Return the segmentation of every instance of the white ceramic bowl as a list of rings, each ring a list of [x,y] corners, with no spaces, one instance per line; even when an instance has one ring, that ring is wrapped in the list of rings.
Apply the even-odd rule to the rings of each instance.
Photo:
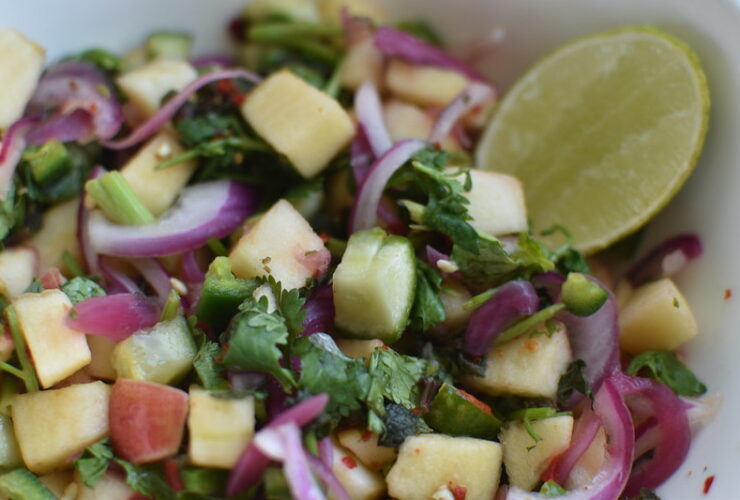
[[[702,334],[685,349],[691,366],[713,392],[722,394],[724,402],[715,421],[696,438],[685,465],[658,491],[664,500],[715,499],[740,500],[737,476],[740,459],[740,390],[735,389],[740,379],[740,134],[740,0],[384,0],[391,13],[402,17],[427,19],[437,26],[452,45],[465,44],[486,37],[495,27],[501,39],[497,49],[485,59],[482,69],[505,91],[535,58],[557,45],[577,36],[625,25],[653,24],[681,37],[699,52],[709,79],[713,103],[709,134],[699,167],[680,194],[648,227],[646,246],[678,231],[696,231],[706,244],[704,257],[683,274],[679,281],[695,311]],[[155,29],[185,29],[197,35],[196,52],[206,53],[226,47],[225,22],[245,3],[241,0],[131,0],[114,2],[95,0],[28,0],[4,4],[0,25],[16,27],[47,48],[50,60],[95,44],[119,51],[133,47]],[[716,478],[709,493],[703,495],[704,480],[712,474]],[[725,289],[735,290],[735,297],[725,300]]]

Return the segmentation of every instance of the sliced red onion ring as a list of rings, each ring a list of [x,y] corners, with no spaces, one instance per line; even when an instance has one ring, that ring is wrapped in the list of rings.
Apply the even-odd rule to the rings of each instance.
[[[350,219],[350,232],[353,233],[360,230],[371,228],[375,226],[379,202],[386,184],[393,174],[427,144],[423,141],[412,139],[405,139],[397,143],[374,163],[364,181],[359,187]]]
[[[182,275],[188,289],[187,300],[189,310],[191,314],[195,313],[198,301],[200,297],[205,277],[205,273],[200,269],[195,251],[188,251],[183,254],[182,261]]]
[[[638,494],[641,488],[653,490],[659,486],[673,474],[683,462],[688,452],[691,440],[691,432],[683,401],[666,386],[652,379],[630,376],[619,373],[612,378],[630,408],[636,408],[643,416],[649,411],[651,419],[655,419],[654,425],[647,424],[638,441],[642,453],[652,449],[654,454],[649,458],[643,459],[635,452],[636,461],[623,494],[630,497]]]
[[[28,133],[27,137],[29,145],[41,145],[51,140],[57,140],[61,142],[68,142],[80,140],[84,141],[88,140],[94,136],[94,124],[89,112],[81,109],[77,109],[67,114],[58,114],[47,119],[35,127]]]
[[[471,317],[466,330],[463,341],[463,348],[466,353],[476,356],[482,356],[488,353],[496,337],[515,321],[523,316],[531,315],[538,311],[539,303],[539,298],[535,289],[529,281],[517,280],[508,283],[500,287],[492,297],[476,310]]]
[[[326,485],[336,500],[352,500],[343,485],[339,481],[332,471],[329,465],[320,459],[310,454],[307,454],[307,459],[312,470]]]
[[[151,258],[145,259],[130,259],[129,261],[137,270],[154,291],[162,304],[167,301],[168,296],[172,287],[169,274],[162,264],[158,261]]]
[[[89,211],[87,201],[87,194],[83,192],[80,197],[80,201],[78,209],[76,234],[82,258],[89,275],[99,275],[101,271],[98,263],[99,257],[93,250],[90,243],[88,221],[89,223]],[[98,165],[93,168],[88,179],[95,179],[103,175],[106,171],[103,167]]]
[[[449,135],[455,126],[462,117],[471,110],[486,103],[495,99],[495,93],[493,88],[489,84],[478,82],[472,82],[469,86],[458,95],[439,115],[429,135],[428,141],[433,144],[441,144]]]
[[[241,224],[255,209],[257,202],[257,192],[252,188],[234,181],[220,180],[198,184],[183,190],[180,200],[155,223],[144,226],[126,226],[113,224],[101,213],[97,211],[91,213],[89,224],[90,237],[92,249],[97,253],[124,257],[158,257],[180,253],[203,246],[209,238],[221,238],[229,234]]]
[[[552,479],[561,485],[565,484],[573,468],[590,446],[601,427],[601,422],[591,408],[589,404],[585,404],[582,411],[575,424],[569,448],[559,457],[554,465]]]
[[[81,116],[78,112],[74,122],[77,137],[70,137],[70,132],[58,124],[51,127],[60,132],[66,140],[75,140],[88,141],[96,138],[106,140],[111,138],[119,131],[124,119],[123,113],[113,88],[104,74],[93,65],[83,62],[68,61],[56,64],[46,71],[40,80],[27,108],[27,115],[40,116],[53,110],[62,115],[69,115],[82,110],[90,117],[90,127],[85,130]],[[47,129],[47,133],[38,132],[36,140],[50,137]]]
[[[595,413],[601,421],[608,436],[607,455],[600,469],[589,483],[558,498],[562,500],[614,500],[620,497],[630,474],[634,447],[634,437],[631,416],[623,400],[614,377],[606,379],[594,398],[593,407]],[[510,487],[506,500],[544,500],[548,497],[538,493],[524,491],[516,487]]]
[[[710,394],[697,399],[682,398],[691,430],[692,435],[696,435],[699,431],[708,425],[716,416],[722,403],[722,397],[718,394]]]
[[[129,148],[149,138],[161,129],[177,112],[182,105],[197,91],[204,86],[218,80],[234,78],[241,78],[257,84],[262,78],[244,69],[226,69],[212,72],[201,76],[192,82],[163,105],[157,112],[125,138],[113,141],[102,142],[105,147],[117,150]]]
[[[270,459],[256,447],[252,441],[247,446],[229,475],[226,492],[228,496],[233,496],[258,482],[269,463]],[[291,422],[301,427],[313,420],[321,414],[329,401],[329,396],[325,394],[319,394],[307,399],[278,415],[267,425],[265,429],[273,428]]]
[[[313,289],[303,308],[305,315],[302,325],[304,329],[303,334],[305,336],[312,335],[316,333],[332,333],[334,328],[334,320],[335,312],[333,298],[333,290],[331,285],[321,285]]]
[[[375,158],[366,134],[362,125],[360,125],[350,147],[350,164],[355,182],[358,186],[362,184],[370,170]]]
[[[461,73],[474,80],[485,81],[485,79],[478,71],[447,53],[405,32],[389,27],[384,26],[376,29],[374,41],[377,48],[384,54],[391,57],[398,57],[412,63],[428,65],[454,70]]]
[[[627,272],[627,277],[633,286],[638,286],[647,282],[675,275],[686,266],[688,262],[699,257],[703,251],[701,240],[696,234],[682,234],[668,239],[653,249]]]
[[[330,437],[326,437],[318,441],[318,451],[320,460],[328,467],[331,468],[333,460],[333,454],[334,454],[332,442]]]
[[[66,323],[69,328],[88,334],[104,336],[112,341],[117,342],[124,340],[140,329],[151,327],[159,321],[160,311],[155,301],[142,295],[128,294],[117,294],[100,297],[93,297],[85,300],[75,305],[72,314],[66,319]]]
[[[139,294],[143,295],[142,291],[136,283],[129,276],[115,268],[111,263],[110,258],[102,256],[98,261],[100,272],[107,282],[106,291],[109,295],[120,293]]]
[[[566,278],[560,273],[553,271],[549,271],[547,272],[538,274],[533,276],[531,280],[532,284],[538,289],[544,289],[548,295],[552,302],[559,302],[560,300],[561,289]]]
[[[11,125],[7,130],[0,145],[0,201],[5,199],[11,186],[13,177],[18,163],[26,146],[26,136],[30,129],[37,123],[37,118],[22,118]]]
[[[360,87],[355,95],[354,106],[358,122],[362,126],[373,152],[376,157],[379,157],[392,147],[392,141],[385,125],[379,96],[374,84],[370,81],[365,81]]]

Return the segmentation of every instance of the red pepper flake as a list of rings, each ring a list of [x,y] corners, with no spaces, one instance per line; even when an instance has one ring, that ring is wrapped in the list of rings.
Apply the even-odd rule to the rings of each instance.
[[[369,430],[365,430],[361,436],[361,441],[365,442],[370,440],[372,438],[373,434],[373,432]]]
[[[730,288],[726,288],[724,294],[724,298],[725,300],[729,300],[732,296],[732,291]]]
[[[462,486],[454,486],[451,491],[454,499],[457,500],[465,500],[467,493],[467,488],[466,488]]]
[[[349,456],[344,456],[341,460],[345,466],[349,469],[353,469],[357,467],[357,463],[353,457]]]
[[[711,488],[714,481],[715,477],[714,475],[711,475],[706,478],[704,483],[703,492],[705,495],[708,494]]]

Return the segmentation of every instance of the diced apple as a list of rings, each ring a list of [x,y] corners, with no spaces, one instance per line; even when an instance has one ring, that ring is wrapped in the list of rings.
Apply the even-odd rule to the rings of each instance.
[[[368,430],[357,428],[338,431],[336,436],[339,443],[346,449],[352,453],[366,466],[372,470],[379,470],[385,465],[395,460],[397,454],[394,448],[382,446],[378,445],[379,435]]]
[[[312,178],[327,166],[331,159],[347,146],[355,133],[355,125],[347,113],[337,101],[287,70],[283,70],[271,75],[256,87],[246,100],[241,109],[245,118],[257,133],[287,158],[304,178]]]
[[[472,219],[470,223],[476,230],[496,236],[528,231],[528,222],[523,189],[520,181],[515,177],[501,173],[470,169],[469,171],[472,183],[472,189],[464,195],[469,199],[468,211]],[[451,173],[456,169],[450,169]]]
[[[154,170],[157,165],[168,158],[173,157],[183,152],[183,148],[173,134],[165,130],[159,133],[138,151],[136,155],[125,164],[121,172],[139,199],[153,215],[158,216],[165,212],[173,204],[191,176],[197,165],[196,161],[190,160],[179,163],[160,170]]]
[[[452,437],[440,434],[426,434],[407,438],[401,446],[398,459],[386,477],[390,497],[408,500],[429,500],[442,486],[453,490],[465,488],[465,500],[489,500],[493,498],[499,483],[502,459],[501,445],[497,442],[465,437]]]
[[[458,281],[449,279],[443,282],[439,295],[445,310],[446,318],[441,326],[453,333],[461,330],[467,323],[473,311],[464,307],[472,297],[470,292],[461,284]]]
[[[10,248],[0,252],[0,293],[8,298],[12,298],[23,293],[31,282],[36,273],[38,265],[38,255],[34,248],[26,247],[17,247],[15,248]]]
[[[117,344],[104,336],[96,335],[88,335],[87,340],[91,353],[91,362],[85,367],[85,371],[92,377],[104,380],[114,380],[117,376],[112,364],[112,354]]]
[[[392,59],[388,65],[386,72],[386,86],[388,90],[398,97],[422,106],[443,107],[449,104],[464,90],[469,86],[470,82],[464,75],[456,71],[432,66],[417,65],[398,59]]]
[[[237,277],[245,279],[268,275],[272,276],[287,289],[304,287],[307,279],[318,277],[326,271],[331,258],[321,239],[313,230],[309,224],[287,200],[279,200],[243,235],[231,251],[232,270]]]
[[[238,398],[234,397],[216,397],[207,391],[196,387],[190,387],[188,426],[190,435],[188,455],[191,463],[198,466],[231,469],[235,464],[254,434],[255,420],[254,398],[250,396]]]
[[[565,486],[568,490],[575,490],[589,483],[601,467],[606,457],[607,436],[603,426],[597,433],[590,445],[573,467],[567,480]]]
[[[60,389],[48,390],[29,393],[16,396],[11,407],[11,415],[14,423],[15,433],[24,462],[31,471],[38,474],[43,474],[59,468],[71,467],[74,456],[88,446],[98,441],[107,435],[109,430],[109,411],[110,387],[102,382],[95,382],[87,384],[79,384]]]
[[[501,430],[500,439],[503,450],[503,461],[511,484],[527,491],[532,490],[538,483],[542,474],[556,456],[562,453],[569,447],[573,428],[573,416],[560,416],[533,421],[531,425],[532,429],[542,440],[537,441],[530,435],[522,422],[507,422]]]
[[[18,296],[13,302],[19,324],[34,362],[35,371],[42,387],[48,388],[72,374],[89,363],[91,359],[91,354],[84,334],[66,327],[66,319],[72,309],[72,304],[66,294],[56,288],[38,293],[29,293]]]
[[[374,500],[384,498],[386,490],[386,484],[384,478],[379,472],[373,471],[368,468],[362,463],[350,452],[339,445],[335,438],[332,438],[332,471],[337,479],[345,489],[352,500]]]
[[[45,58],[45,50],[40,46],[14,29],[7,28],[0,30],[0,84],[2,88],[0,95],[0,130],[6,129],[23,115],[25,107],[36,87],[39,78],[42,72]]]
[[[135,104],[142,113],[148,116],[154,114],[160,107],[163,97],[171,91],[180,91],[197,78],[197,72],[187,61],[177,60],[157,59],[135,69],[123,74],[117,78],[116,83],[131,102]]]
[[[314,0],[253,0],[248,3],[245,9],[246,16],[250,19],[259,20],[272,18],[276,17],[308,22],[320,22],[320,17]]]
[[[75,500],[130,500],[136,497],[136,493],[126,482],[123,476],[109,470],[105,474],[95,486],[94,488],[88,488],[76,474],[75,481],[77,485],[78,494]]]
[[[318,7],[322,17],[324,20],[338,24],[341,22],[341,14],[343,9],[347,10],[348,15],[353,16],[370,18],[376,25],[387,24],[387,14],[381,5],[376,0],[319,0]]]
[[[339,349],[347,356],[354,359],[369,358],[375,350],[375,349],[384,347],[385,343],[379,339],[363,340],[340,338],[336,338],[336,343]]]
[[[673,350],[695,337],[698,333],[698,325],[689,304],[671,279],[666,278],[637,287],[620,312],[620,347],[632,355],[651,350]]]
[[[124,379],[118,379],[112,388],[110,400],[110,430],[112,443],[119,456],[135,464],[149,463],[158,461],[176,454],[181,444],[188,407],[188,396],[185,392],[170,386],[149,382]]]
[[[466,380],[469,385],[482,392],[493,396],[510,395],[537,398],[555,398],[560,377],[564,373],[572,359],[570,346],[565,327],[558,322],[556,328],[549,336],[541,324],[536,331],[536,335],[524,334],[502,345],[493,347],[487,356],[487,365],[484,377],[468,377]]]
[[[425,140],[428,138],[434,124],[434,120],[430,114],[414,105],[395,99],[387,101],[383,109],[384,120],[389,133],[394,142],[407,138]],[[461,151],[460,145],[452,136],[448,136],[443,142],[442,147],[449,151]]]
[[[76,234],[79,199],[75,198],[52,207],[44,212],[41,229],[30,238],[26,243],[37,250],[39,259],[38,273],[42,274],[48,269],[54,267],[61,269],[66,267],[62,258],[66,251],[79,260],[80,253],[78,241]]]
[[[368,36],[350,45],[341,70],[341,81],[343,86],[352,90],[356,90],[366,81],[370,81],[374,84],[376,88],[380,88],[383,83],[382,78],[382,73],[384,61],[384,56],[375,46],[373,36]]]
[[[52,493],[55,497],[60,499],[64,498],[68,488],[73,479],[72,471],[66,470],[52,472],[39,477],[39,479]]]

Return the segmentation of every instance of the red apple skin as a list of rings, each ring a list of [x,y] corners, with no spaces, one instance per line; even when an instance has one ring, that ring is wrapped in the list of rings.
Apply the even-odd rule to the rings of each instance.
[[[114,448],[120,457],[134,464],[139,464],[155,462],[176,455],[182,440],[188,408],[188,396],[186,392],[169,386],[156,383],[126,379],[117,379],[112,388],[109,412],[110,434]]]

